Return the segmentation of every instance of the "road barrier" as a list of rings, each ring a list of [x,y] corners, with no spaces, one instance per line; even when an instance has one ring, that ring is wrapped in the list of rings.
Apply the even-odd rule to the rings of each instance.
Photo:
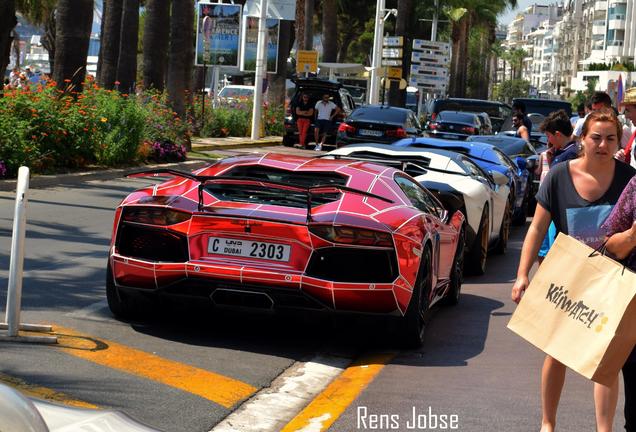
[[[16,198],[12,236],[6,313],[6,323],[0,323],[0,330],[8,330],[7,335],[0,335],[0,341],[10,341],[44,343],[57,343],[57,337],[49,335],[43,336],[20,335],[19,331],[46,332],[52,332],[52,327],[47,325],[25,324],[20,324],[21,300],[24,254],[24,245],[26,225],[26,208],[28,200],[27,194],[29,186],[29,167],[19,167],[16,194]]]

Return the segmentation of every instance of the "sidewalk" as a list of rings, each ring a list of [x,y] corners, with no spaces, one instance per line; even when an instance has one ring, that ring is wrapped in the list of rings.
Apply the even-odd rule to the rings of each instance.
[[[121,178],[128,174],[142,169],[171,168],[189,171],[202,167],[212,162],[212,159],[206,159],[188,155],[188,160],[177,163],[143,165],[121,168],[95,167],[88,167],[84,170],[70,173],[47,175],[32,174],[30,180],[30,188],[60,187],[77,185],[87,181],[96,180],[107,180]],[[245,137],[230,137],[226,138],[192,138],[192,151],[197,152],[203,152],[213,150],[220,150],[249,147],[260,147],[278,145],[282,144],[282,137],[267,137],[257,140],[251,140]],[[17,179],[0,179],[0,191],[15,191]]]

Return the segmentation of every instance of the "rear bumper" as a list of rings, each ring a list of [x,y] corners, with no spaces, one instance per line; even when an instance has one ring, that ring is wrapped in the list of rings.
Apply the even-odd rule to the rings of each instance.
[[[403,316],[413,291],[401,277],[390,283],[357,283],[329,281],[283,270],[250,268],[238,265],[205,262],[163,263],[132,259],[113,253],[111,263],[115,284],[119,289],[128,293],[141,295],[174,297],[209,303],[210,306],[271,311],[280,310],[310,310],[320,312],[347,312]]]

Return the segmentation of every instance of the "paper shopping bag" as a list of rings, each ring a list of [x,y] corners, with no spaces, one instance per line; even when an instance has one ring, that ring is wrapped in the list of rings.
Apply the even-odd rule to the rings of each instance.
[[[508,328],[565,365],[593,381],[607,385],[612,383],[636,343],[636,275],[621,264],[597,252],[573,238],[560,233],[532,280],[508,324]]]

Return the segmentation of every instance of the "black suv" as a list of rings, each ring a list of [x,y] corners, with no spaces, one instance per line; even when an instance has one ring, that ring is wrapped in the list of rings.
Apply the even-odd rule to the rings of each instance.
[[[425,122],[427,123],[435,120],[436,116],[443,111],[456,111],[478,113],[486,112],[491,120],[493,133],[509,129],[511,125],[512,108],[503,102],[476,99],[454,98],[447,98],[445,99],[434,99],[430,100],[426,103]]]
[[[355,103],[349,92],[339,82],[316,78],[298,78],[294,80],[296,86],[295,91],[290,101],[284,122],[285,128],[285,134],[283,138],[283,145],[287,146],[291,146],[298,142],[298,131],[296,125],[296,116],[295,109],[298,104],[301,94],[308,93],[311,106],[314,106],[321,99],[324,94],[329,94],[332,100],[341,110],[340,115],[335,118],[333,129],[328,133],[326,144],[330,144],[335,145],[335,141],[336,133],[340,124],[355,108]],[[314,133],[314,122],[313,120],[308,132],[307,142],[313,141]]]

